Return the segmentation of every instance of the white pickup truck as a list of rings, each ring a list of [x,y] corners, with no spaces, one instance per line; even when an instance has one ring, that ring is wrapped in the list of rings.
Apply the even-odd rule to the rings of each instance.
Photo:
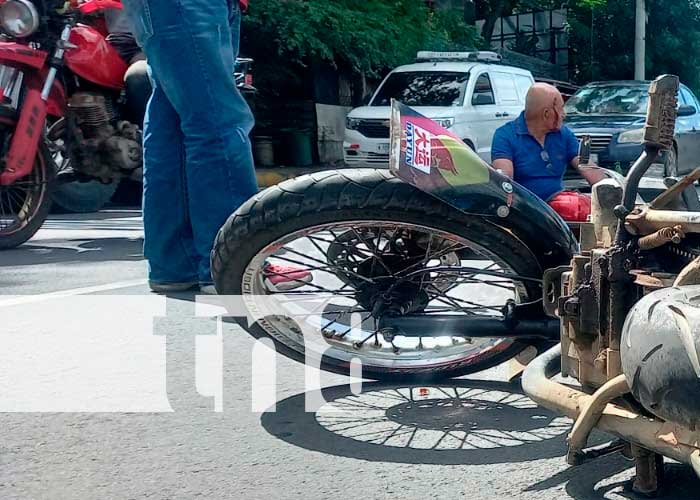
[[[491,141],[495,130],[505,123],[517,117],[524,107],[526,93],[535,80],[528,70],[499,64],[500,56],[495,52],[418,52],[417,63],[397,67],[386,77],[372,97],[368,105],[352,110],[347,117],[344,141],[344,159],[347,166],[380,167],[389,166],[389,123],[391,99],[396,99],[439,123],[459,136],[485,160],[490,162]]]

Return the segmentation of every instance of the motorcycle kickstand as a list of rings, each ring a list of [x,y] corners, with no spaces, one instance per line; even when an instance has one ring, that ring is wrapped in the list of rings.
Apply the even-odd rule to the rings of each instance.
[[[658,496],[661,490],[664,472],[664,460],[663,456],[632,444],[632,454],[635,460],[636,474],[632,484],[632,490],[636,493],[649,498]]]

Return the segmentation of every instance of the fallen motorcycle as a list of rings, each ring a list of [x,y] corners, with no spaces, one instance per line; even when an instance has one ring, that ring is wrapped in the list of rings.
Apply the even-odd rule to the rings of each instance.
[[[526,369],[522,381],[525,392],[539,404],[575,419],[575,424],[568,438],[568,463],[577,465],[600,456],[621,451],[636,461],[636,475],[633,485],[634,492],[652,496],[658,493],[662,485],[664,456],[692,465],[696,473],[700,474],[700,435],[696,429],[700,418],[700,403],[697,396],[700,385],[700,212],[684,209],[684,198],[697,197],[693,186],[700,177],[700,168],[678,182],[648,205],[634,206],[640,178],[662,152],[672,147],[677,102],[678,78],[667,76],[652,82],[644,140],[644,153],[632,167],[623,186],[602,183],[594,187],[593,221],[581,230],[591,234],[568,265],[544,271],[544,310],[561,321],[561,343],[538,358]],[[607,445],[586,449],[589,435],[594,426],[619,438]],[[578,380],[579,386],[575,387],[551,380],[557,372]]]
[[[671,187],[647,206],[637,197],[640,178],[661,153],[672,146],[679,83],[677,77],[663,76],[651,84],[644,152],[624,179],[608,179],[593,186],[591,222],[578,225],[581,246],[566,223],[546,203],[491,168],[448,131],[400,103],[393,103],[391,125],[391,172],[368,170],[329,171],[289,180],[258,194],[235,212],[219,232],[212,255],[213,274],[219,294],[241,296],[249,317],[237,319],[253,336],[273,338],[278,352],[298,360],[319,357],[322,369],[351,374],[354,360],[360,359],[363,377],[412,381],[459,376],[499,364],[531,346],[547,350],[524,371],[523,390],[538,403],[577,420],[569,438],[568,462],[575,464],[621,450],[637,461],[636,491],[651,495],[659,490],[664,455],[693,465],[700,474],[700,436],[696,430],[700,409],[696,394],[700,388],[700,361],[698,331],[700,287],[700,213],[687,210],[698,205],[693,183],[700,178],[700,168],[682,180],[667,179]],[[300,287],[282,292],[268,286],[265,270],[269,262],[296,266],[284,275]],[[587,437],[594,426],[620,437],[609,445],[586,450]],[[576,387],[550,379],[557,372],[578,380]],[[306,269],[314,280],[293,278]]]
[[[220,294],[242,296],[254,321],[240,320],[253,336],[273,338],[279,351],[299,361],[309,357],[309,340],[323,339],[316,352],[324,369],[350,374],[353,360],[361,361],[363,376],[378,379],[423,380],[458,376],[492,367],[514,357],[531,346],[550,345],[559,337],[559,321],[544,314],[542,303],[542,276],[546,269],[567,264],[580,248],[570,228],[547,204],[486,164],[457,137],[405,106],[395,102],[392,120],[392,171],[367,169],[330,171],[295,178],[265,190],[244,204],[225,224],[218,235],[212,255],[213,278]],[[284,291],[269,286],[268,263],[295,267],[286,274],[288,281],[298,281],[299,289]],[[307,271],[314,280],[300,279],[299,271]],[[303,338],[310,329],[317,336]],[[272,297],[276,305],[263,304]]]

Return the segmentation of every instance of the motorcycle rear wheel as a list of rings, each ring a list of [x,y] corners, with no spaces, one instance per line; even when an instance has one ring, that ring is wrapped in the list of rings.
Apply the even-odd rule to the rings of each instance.
[[[51,208],[52,200],[51,195],[55,171],[53,164],[44,145],[40,144],[32,171],[26,176],[7,186],[0,186],[0,250],[12,249],[28,241],[40,228],[48,216]],[[3,155],[7,154],[12,133],[6,130],[0,132],[3,139]]]
[[[460,310],[462,314],[500,314],[498,307],[453,296],[441,295],[441,287],[450,288],[449,280],[456,275],[450,266],[457,270],[464,260],[474,261],[474,252],[480,253],[482,261],[493,262],[487,267],[503,271],[503,276],[537,278],[542,274],[537,259],[523,244],[509,233],[479,217],[465,215],[381,170],[363,169],[323,172],[293,179],[267,189],[244,204],[224,225],[217,236],[212,254],[212,273],[219,295],[241,296],[250,314],[262,314],[255,303],[261,295],[277,295],[264,287],[264,265],[278,259],[280,264],[320,262],[323,258],[311,256],[311,252],[322,253],[327,243],[329,256],[336,240],[347,247],[348,238],[361,241],[365,258],[369,247],[387,246],[400,230],[401,239],[423,241],[423,250],[428,255],[431,244],[437,248],[438,242],[447,242],[451,260],[447,263],[439,261],[448,253],[430,255],[423,260],[433,262],[444,271],[425,274],[439,277],[435,284],[429,285],[443,304],[472,304]],[[375,334],[374,344],[347,341],[347,346],[338,343],[344,336],[327,325],[320,326],[318,334],[332,339],[333,347],[325,351],[321,360],[322,369],[349,375],[351,358],[362,360],[362,377],[382,380],[425,381],[456,377],[493,367],[511,358],[527,347],[528,343],[512,339],[474,339],[462,341],[445,334],[446,342],[432,338],[419,339],[411,338],[411,347],[392,350],[393,341],[388,345]],[[251,324],[244,318],[235,318],[255,338],[271,337],[279,353],[299,361],[305,361],[305,339],[299,335],[299,321],[305,321],[311,313],[296,317],[276,310],[277,304],[261,320]],[[343,299],[357,297],[357,281],[348,284],[348,276],[357,277],[362,267],[367,281],[368,265],[341,270],[337,261],[328,260],[322,267],[310,265],[315,281],[295,291],[279,294],[286,302],[289,297],[304,298],[306,294],[335,292]],[[508,286],[501,279],[486,284],[496,290],[506,288],[521,303],[537,300],[541,295],[541,286],[532,280],[515,280]],[[315,279],[322,275],[327,282],[336,273],[340,289],[328,289]],[[306,252],[289,247],[293,242],[305,238],[314,245]],[[373,302],[360,300],[351,311],[368,314]],[[417,313],[432,314],[433,306],[427,305]],[[368,278],[387,279],[380,271]],[[365,317],[361,317],[360,331],[365,328]],[[366,238],[375,238],[376,243],[367,243]],[[464,251],[469,257],[454,257]],[[351,255],[345,262],[355,264]]]

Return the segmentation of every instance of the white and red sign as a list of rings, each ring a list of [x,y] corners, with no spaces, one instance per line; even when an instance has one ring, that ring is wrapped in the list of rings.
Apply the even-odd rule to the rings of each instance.
[[[430,174],[431,162],[431,146],[432,134],[428,131],[410,122],[406,122],[406,163],[410,166],[415,168],[427,174]]]

